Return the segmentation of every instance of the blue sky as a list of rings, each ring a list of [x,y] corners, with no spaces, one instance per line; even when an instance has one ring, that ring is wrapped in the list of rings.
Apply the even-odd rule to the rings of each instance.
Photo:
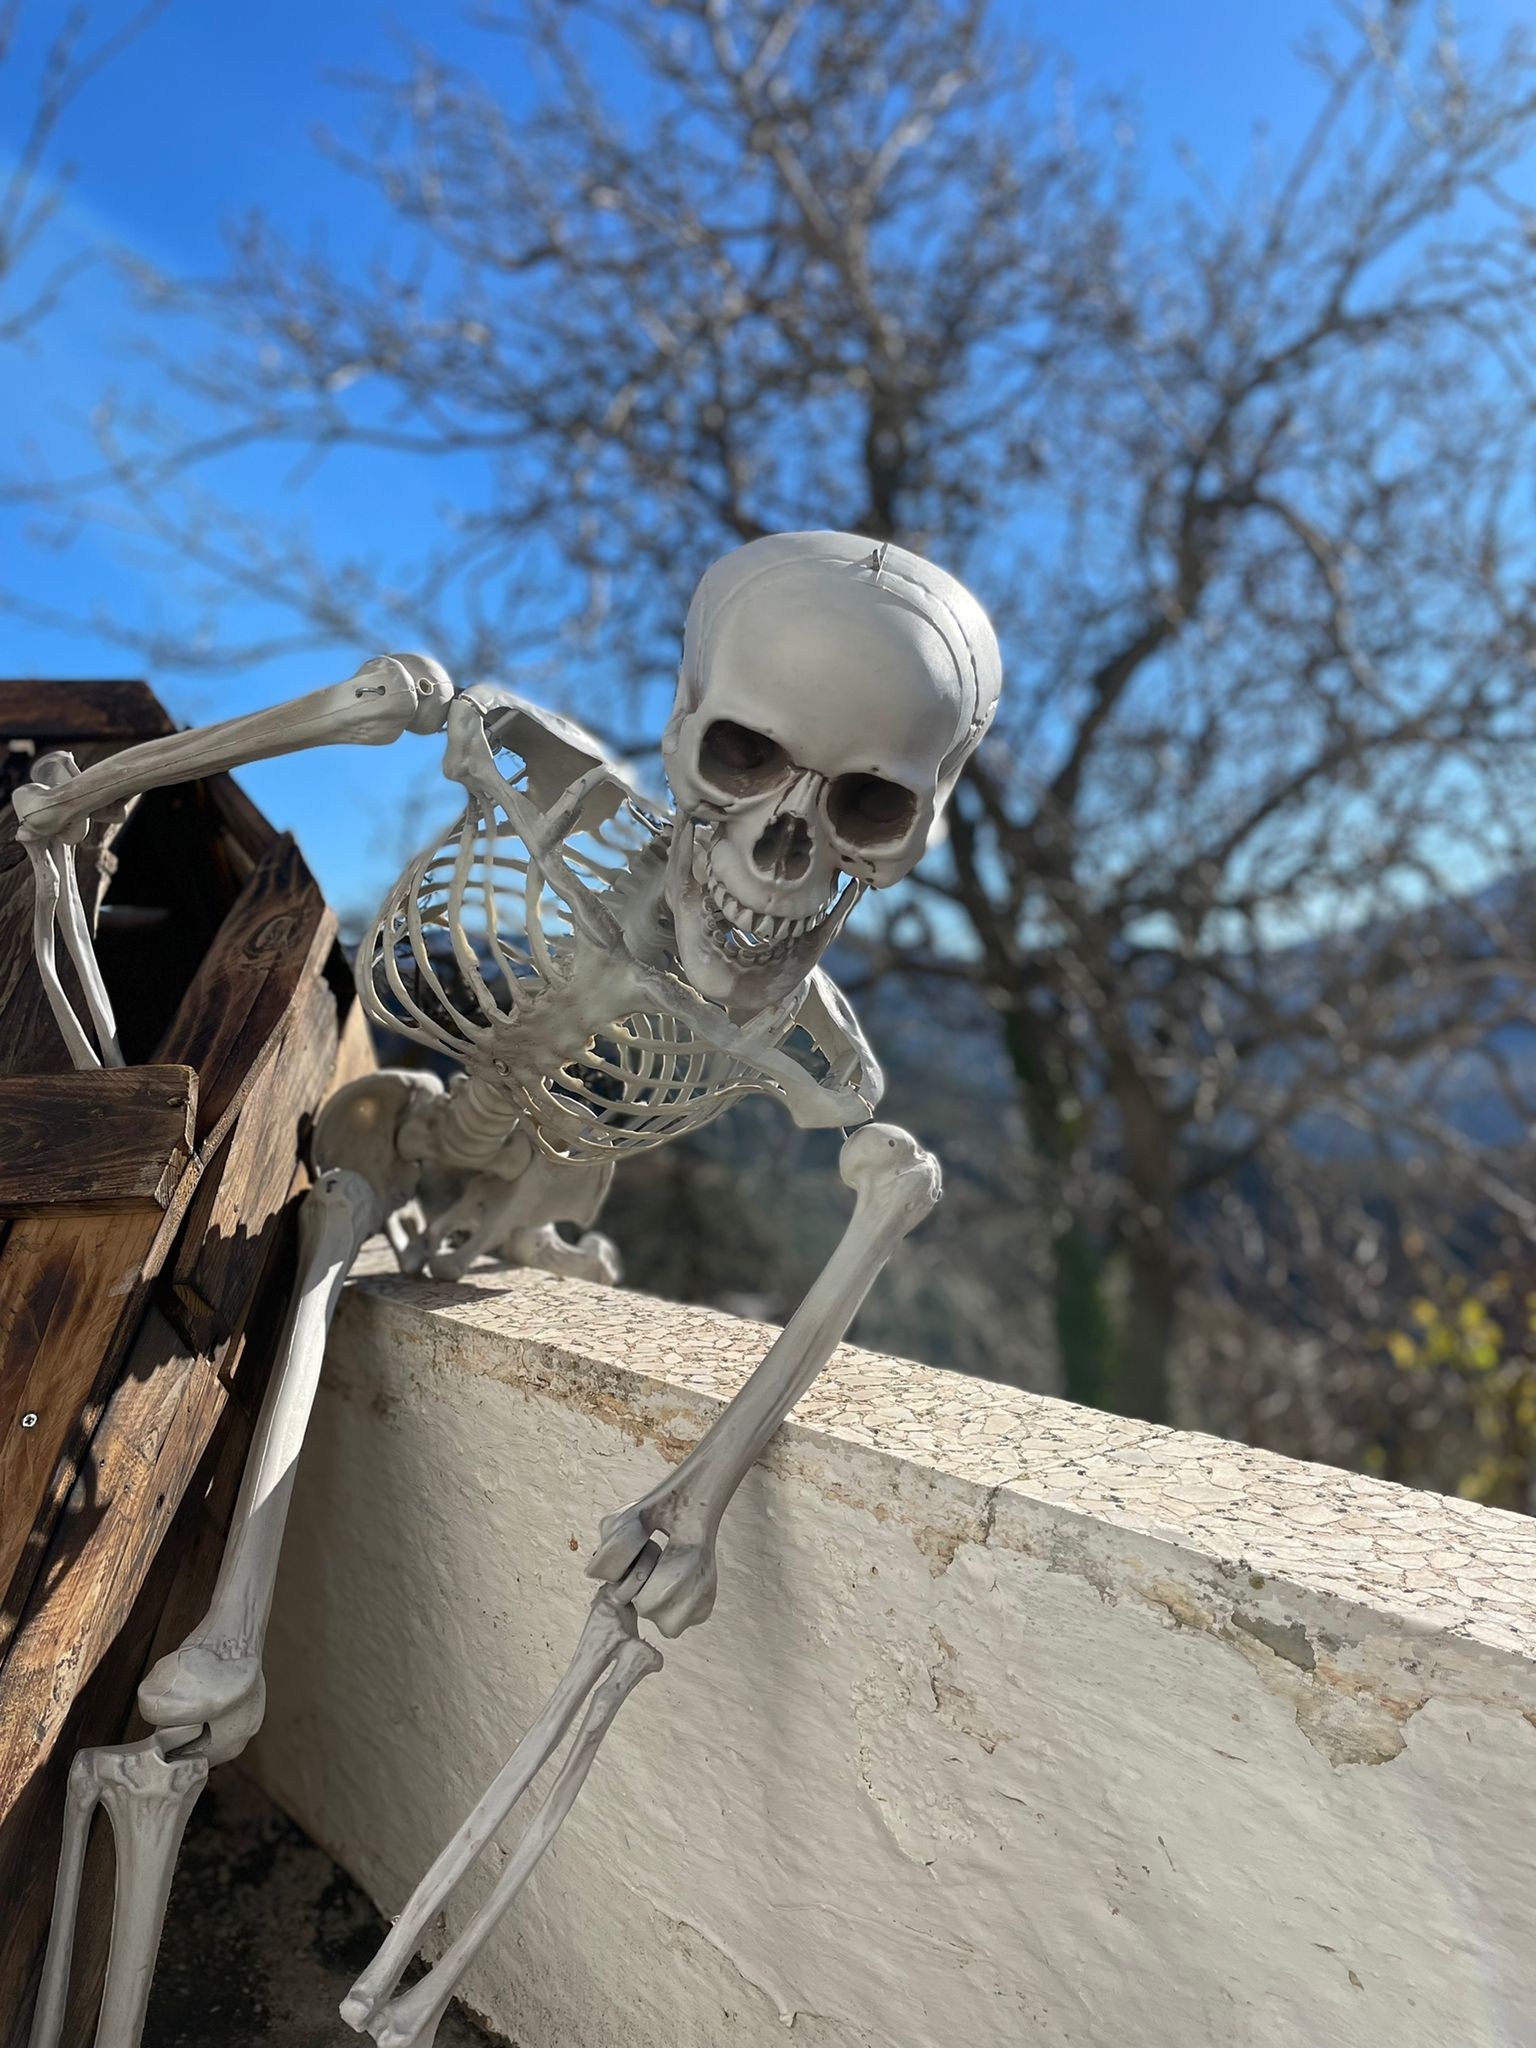
[[[106,240],[138,252],[173,274],[217,269],[222,224],[256,207],[301,240],[322,220],[333,245],[362,251],[385,230],[370,194],[326,163],[312,142],[317,126],[355,132],[354,100],[336,74],[396,67],[403,42],[419,39],[447,57],[472,58],[482,75],[514,97],[521,89],[514,43],[472,31],[456,7],[404,0],[387,9],[363,0],[269,0],[260,9],[174,0],[150,31],[92,85],[69,119],[58,155],[75,166],[56,247]],[[1020,9],[1016,17],[1070,57],[1080,91],[1130,94],[1153,184],[1169,192],[1183,183],[1174,148],[1185,141],[1220,181],[1241,174],[1259,121],[1281,142],[1305,120],[1315,87],[1290,52],[1309,29],[1327,22],[1325,6],[1200,0],[1076,0],[1072,7]],[[425,741],[384,751],[336,750],[249,770],[242,778],[271,817],[296,831],[331,898],[344,910],[369,904],[392,873],[400,851],[399,808],[422,783]],[[62,465],[84,444],[80,421],[101,391],[139,376],[128,310],[105,268],[81,278],[35,348],[0,357],[0,467],[18,455]],[[0,571],[43,606],[85,618],[99,611],[186,624],[190,593],[145,568],[109,530],[88,531],[61,552],[30,540],[27,520],[0,511]],[[301,515],[388,557],[408,542],[415,500],[387,471],[334,470],[296,500],[279,465],[269,464],[256,481],[256,504],[279,520]],[[280,700],[350,672],[352,661],[303,655],[230,676],[209,670],[150,678],[177,716],[193,722]],[[135,662],[98,634],[4,620],[0,672],[19,676],[120,675]],[[32,0],[16,57],[0,71],[0,163],[18,148],[39,53],[64,13],[58,0]],[[1513,0],[1499,0],[1481,15],[1494,26],[1515,16]],[[101,25],[121,18],[102,0]]]

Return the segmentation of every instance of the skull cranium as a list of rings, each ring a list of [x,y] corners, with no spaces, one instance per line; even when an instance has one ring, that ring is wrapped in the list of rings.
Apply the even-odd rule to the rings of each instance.
[[[698,991],[738,1012],[754,1013],[782,999],[807,976],[865,887],[887,887],[905,877],[920,858],[955,780],[991,721],[1001,679],[996,639],[980,606],[954,579],[909,552],[846,533],[815,532],[767,537],[727,555],[707,571],[690,606],[677,697],[662,745],[667,774],[679,811],[666,888],[683,968]]]

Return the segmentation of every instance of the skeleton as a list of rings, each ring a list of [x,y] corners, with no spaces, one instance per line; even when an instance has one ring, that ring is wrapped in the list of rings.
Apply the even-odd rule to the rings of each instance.
[[[638,1631],[643,1618],[669,1639],[707,1618],[715,1597],[715,1535],[739,1483],[826,1362],[894,1248],[939,1198],[938,1164],[904,1130],[872,1121],[882,1077],[848,1004],[818,962],[865,889],[892,886],[915,866],[995,708],[1001,675],[994,634],[972,596],[917,556],[839,532],[752,541],[708,570],[689,609],[677,696],[662,748],[674,811],[650,808],[582,730],[488,684],[457,692],[438,664],[420,655],[383,656],[292,705],[142,744],[82,772],[62,753],[40,759],[15,801],[37,882],[36,958],[75,1064],[121,1063],[109,1000],[93,957],[71,855],[92,820],[152,788],[320,744],[446,732],[445,774],[466,793],[462,816],[392,888],[357,954],[358,990],[371,1017],[463,1066],[446,1089],[432,1074],[386,1070],[340,1089],[316,1121],[313,1187],[302,1203],[300,1271],[208,1615],[139,1687],[146,1741],[80,1753],[71,1772],[55,1909],[30,2048],[56,2048],[62,2028],[82,1858],[92,1808],[104,1806],[119,1844],[114,1921],[96,2048],[133,2048],[139,2038],[179,1841],[210,1767],[241,1753],[263,1717],[262,1646],[293,1475],[342,1281],[365,1238],[383,1229],[403,1270],[452,1279],[483,1255],[608,1284],[619,1278],[615,1247],[592,1229],[619,1157],[696,1129],[746,1094],[777,1095],[798,1126],[842,1129],[841,1175],[856,1197],[843,1240],[757,1370],[687,1458],[644,1498],[605,1519],[587,1573],[600,1582],[570,1667],[490,1788],[429,1869],[341,2010],[381,2048],[429,2048],[458,1982],[561,1825],[623,1700],[663,1660]],[[581,1716],[579,1728],[543,1802],[480,1908],[420,1982],[392,1996],[430,1922]],[[77,968],[90,1028],[75,1014],[56,970],[56,932]]]

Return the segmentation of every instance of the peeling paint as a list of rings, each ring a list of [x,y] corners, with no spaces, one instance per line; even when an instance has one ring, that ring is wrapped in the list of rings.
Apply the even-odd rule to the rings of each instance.
[[[939,1654],[938,1661],[929,1667],[928,1678],[936,1712],[943,1716],[957,1731],[971,1738],[990,1756],[1000,1745],[1014,1739],[1013,1733],[988,1725],[983,1718],[975,1695],[961,1683],[956,1673],[958,1653],[935,1626],[929,1632]]]
[[[1238,1611],[1233,1614],[1233,1626],[1247,1633],[1278,1656],[1306,1671],[1313,1671],[1317,1661],[1312,1644],[1301,1622],[1280,1622]]]

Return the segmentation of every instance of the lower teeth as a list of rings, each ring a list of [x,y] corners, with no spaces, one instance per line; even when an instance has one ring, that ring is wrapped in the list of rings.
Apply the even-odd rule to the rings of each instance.
[[[755,934],[746,931],[731,921],[706,887],[703,893],[703,904],[708,930],[717,943],[741,956],[758,956],[787,944],[809,933],[823,921],[831,906],[826,906],[810,916],[796,920],[781,920],[771,937],[765,932]]]

